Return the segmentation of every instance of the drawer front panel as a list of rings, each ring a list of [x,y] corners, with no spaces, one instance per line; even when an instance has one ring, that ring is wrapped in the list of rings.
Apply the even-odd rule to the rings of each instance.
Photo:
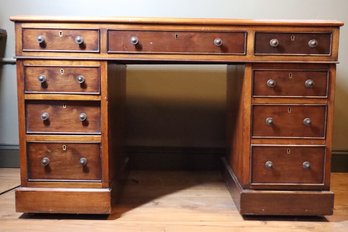
[[[331,33],[266,33],[257,32],[255,35],[255,54],[258,55],[323,55],[327,56],[331,55],[331,40],[332,36]]]
[[[94,30],[70,29],[72,30],[64,29],[23,29],[22,36],[22,50],[25,52],[31,51],[50,52],[93,52],[99,52],[99,30]]]
[[[101,180],[101,174],[100,143],[92,144],[64,143],[45,143],[27,143],[28,163],[28,177],[33,180],[38,179],[43,180],[47,179],[50,180],[54,179],[59,180]]]
[[[273,137],[304,138],[325,138],[326,118],[326,105],[320,105],[302,106],[296,105],[253,105],[252,122],[252,138]]]
[[[108,53],[174,53],[213,54],[238,54],[245,55],[245,45],[246,33],[242,32],[195,32],[173,31],[112,31],[114,30],[108,32]]]
[[[28,101],[26,104],[26,113],[27,133],[45,133],[68,134],[100,134],[101,121],[100,102],[68,101]]]
[[[282,97],[280,96],[289,97],[321,97],[323,98],[328,96],[328,71],[301,71],[291,70],[287,71],[283,70],[255,70],[253,77],[253,96],[258,97]]]
[[[25,93],[48,93],[91,94],[100,94],[100,69],[97,67],[68,67],[34,66],[28,66],[24,67],[24,71]]]
[[[252,184],[268,184],[266,185],[275,184],[323,184],[324,178],[325,147],[282,147],[252,146],[252,171],[251,180]]]

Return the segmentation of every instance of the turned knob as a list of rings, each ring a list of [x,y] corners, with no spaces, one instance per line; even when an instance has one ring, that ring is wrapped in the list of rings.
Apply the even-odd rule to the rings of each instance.
[[[279,40],[277,39],[271,39],[270,42],[270,46],[275,48],[279,46]]]
[[[88,161],[87,158],[83,157],[81,158],[80,158],[79,162],[82,166],[86,166]]]
[[[50,161],[48,157],[44,157],[43,159],[42,157],[41,164],[41,165],[45,167],[45,166],[49,165]]]
[[[214,41],[214,45],[218,47],[219,47],[223,45],[223,42],[221,38],[215,38]]]

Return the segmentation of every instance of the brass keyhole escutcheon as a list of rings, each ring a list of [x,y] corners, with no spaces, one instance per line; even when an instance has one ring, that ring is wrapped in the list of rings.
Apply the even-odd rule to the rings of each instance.
[[[67,147],[64,143],[62,146],[62,150],[65,151],[67,150]]]
[[[66,103],[65,105],[64,103],[62,107],[64,108],[62,109],[64,109],[68,108],[67,107]]]
[[[289,155],[291,154],[291,149],[289,148],[288,147],[286,152],[288,156]]]
[[[65,71],[64,70],[62,67],[59,71],[60,74],[63,75]]]
[[[291,107],[288,107],[288,113],[291,113],[292,110]]]
[[[291,35],[290,38],[291,41],[295,41],[295,35]]]
[[[63,31],[59,31],[58,33],[59,37],[63,37]]]
[[[293,78],[293,73],[291,72],[290,71],[288,75],[290,80],[291,79]]]

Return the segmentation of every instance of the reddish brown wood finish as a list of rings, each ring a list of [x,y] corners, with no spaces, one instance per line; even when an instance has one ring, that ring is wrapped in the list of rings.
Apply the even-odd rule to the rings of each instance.
[[[26,128],[27,133],[46,133],[69,134],[101,134],[101,123],[100,102],[68,101],[27,101],[26,104]],[[84,122],[80,120],[80,113],[84,113],[88,116]],[[45,120],[42,120],[41,116],[44,112],[49,114],[49,119]]]
[[[252,169],[251,184],[270,185],[275,184],[287,185],[302,184],[313,184],[322,185],[324,178],[325,147],[300,147],[286,146],[282,147],[274,146],[252,146],[252,154],[251,158],[252,162],[251,171]],[[272,162],[272,167],[265,167],[268,161]],[[310,166],[307,168],[303,166],[305,162],[309,162]],[[299,189],[304,186],[298,185]]]
[[[225,170],[226,179],[238,208],[243,215],[316,215],[333,214],[333,193],[329,191],[330,165],[332,142],[335,66],[338,56],[339,28],[343,23],[335,21],[279,21],[200,19],[91,18],[13,17],[16,27],[17,80],[21,170],[21,188],[16,191],[16,211],[29,212],[79,213],[111,213],[111,203],[116,201],[127,160],[123,147],[125,121],[126,81],[125,63],[219,63],[228,64],[227,76],[227,101],[228,163]],[[84,172],[76,161],[83,154],[87,154],[90,166],[89,172]],[[48,153],[52,161],[50,173],[41,166],[42,153]],[[76,85],[76,75],[85,75],[86,86]],[[264,170],[265,159],[274,161],[274,170]],[[45,85],[38,84],[37,77],[43,74],[48,77]],[[40,117],[42,113],[47,111],[51,117],[44,124]],[[266,85],[270,77],[278,84],[272,89]],[[310,89],[303,86],[310,77],[315,83]],[[67,155],[58,148],[65,143],[70,149]],[[312,166],[304,171],[300,164],[308,160]],[[79,118],[80,113],[87,113],[87,122],[82,123]],[[278,39],[279,46],[270,47],[270,39]],[[314,39],[319,43],[311,49],[308,42]],[[291,147],[292,156],[283,156],[284,151]],[[273,124],[268,126],[265,122],[266,117],[272,117]],[[132,35],[140,41],[134,45],[130,43]],[[304,118],[310,118],[311,122],[307,127],[303,123]],[[40,35],[46,40],[40,45],[37,40]],[[75,42],[79,35],[83,40],[80,46]],[[214,39],[221,39],[222,45],[214,44]],[[63,68],[65,74],[58,73]]]
[[[255,55],[268,55],[272,54],[285,55],[291,54],[292,55],[331,55],[331,46],[332,37],[331,33],[275,33],[255,33]],[[277,47],[273,47],[269,44],[272,39],[276,39],[279,41],[279,45]],[[315,39],[319,44],[313,48],[308,45],[309,41]]]
[[[42,66],[34,66],[24,67],[25,93],[58,93],[81,94],[100,94],[100,69],[97,67],[81,67],[77,66],[71,67],[66,67],[63,65],[58,67]],[[39,76],[43,76],[47,79],[41,83],[39,80]],[[78,77],[82,77],[84,81],[81,84],[78,80]]]
[[[63,52],[99,52],[99,30],[68,29],[33,29],[24,29],[22,37],[22,47],[23,51],[40,51]],[[80,45],[75,42],[75,38],[79,36],[83,38],[83,43]],[[40,44],[37,40],[38,36],[44,36],[45,41]]]
[[[326,118],[326,106],[320,105],[301,106],[297,105],[253,105],[252,122],[252,138],[269,137],[286,137],[291,138],[291,137],[314,138],[325,138]],[[306,118],[310,118],[311,122],[308,126],[303,123]],[[272,118],[272,122],[269,126],[266,122],[266,118]]]
[[[99,189],[81,189],[77,188],[73,189],[69,188],[20,188],[16,190],[16,210],[20,212],[47,213],[74,213],[87,214],[92,212],[95,214],[110,214],[112,209],[110,204],[111,198],[110,189],[103,188]]]
[[[108,53],[167,53],[186,53],[207,54],[212,53],[219,54],[238,54],[243,55],[245,52],[246,34],[243,32],[204,32],[196,31],[198,32],[172,31],[115,31],[113,30],[108,32]],[[214,39],[221,39],[222,45],[217,47],[214,43]],[[139,40],[138,44],[134,45],[131,42],[131,37],[135,37]]]
[[[256,97],[317,97],[326,98],[328,94],[328,70],[324,70],[306,71],[297,69],[291,70],[274,70],[254,70],[253,77],[253,96]],[[268,87],[267,82],[271,80],[275,81],[275,87],[269,86]],[[313,81],[314,83],[312,87],[307,87],[305,82]]]
[[[27,143],[28,155],[28,178],[31,180],[55,180],[59,181],[68,180],[75,180],[79,181],[92,180],[101,180],[101,160],[100,143],[91,144],[83,143],[84,144],[70,143],[48,143],[43,142],[39,143]],[[49,163],[45,166],[41,163],[44,158],[48,158]],[[81,158],[87,160],[85,165],[81,164]]]

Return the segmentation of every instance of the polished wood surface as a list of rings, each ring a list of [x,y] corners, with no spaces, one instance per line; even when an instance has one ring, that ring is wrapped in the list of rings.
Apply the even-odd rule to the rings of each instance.
[[[297,188],[306,189],[306,186],[300,184],[305,184],[318,185],[318,189],[322,188],[324,172],[325,152],[325,147],[293,147],[265,146],[252,146],[252,169],[251,184],[260,186],[260,188],[268,188],[264,186],[278,185],[291,186],[287,188]],[[270,166],[266,166],[269,161]],[[307,163],[309,167],[303,165]]]
[[[54,30],[50,29],[23,29],[23,51],[40,51],[63,52],[99,52],[99,30],[93,30],[73,29],[75,30],[58,29]],[[77,36],[81,36],[83,38],[83,42],[79,45],[75,40]],[[36,40],[39,36],[43,36],[44,40],[41,44]]]
[[[320,105],[270,105],[253,105],[252,110],[252,135],[254,138],[267,137],[280,137],[289,138],[293,137],[312,138],[325,138],[326,116],[326,106]],[[310,119],[310,124],[306,125],[304,122],[305,119]],[[270,118],[272,119],[272,123],[267,124],[266,120]]]
[[[255,54],[260,55],[268,55],[272,54],[287,55],[322,55],[327,56],[331,55],[331,33],[255,33]],[[280,44],[274,47],[270,46],[270,41],[275,38],[278,42]],[[308,43],[312,40],[316,40],[318,44],[314,47],[310,47]]]
[[[189,53],[196,54],[236,54],[244,55],[246,51],[246,47],[245,43],[246,37],[246,33],[242,32],[204,32],[166,31],[120,31],[110,30],[108,33],[108,53],[149,53],[153,54],[160,53],[167,53],[171,54],[174,53],[185,54]],[[138,38],[138,43],[134,45],[130,42],[132,37]],[[213,44],[216,39],[221,40],[221,44]]]
[[[81,133],[90,134],[100,134],[101,126],[100,104],[97,102],[93,102],[61,101],[27,101],[26,106],[27,129],[27,133],[50,133],[77,134]],[[48,120],[42,120],[41,115],[48,112],[49,116]],[[86,114],[86,120],[82,121],[80,119],[80,114],[82,113]]]
[[[247,215],[318,215],[333,214],[333,193],[329,191],[336,64],[338,60],[339,28],[343,23],[336,21],[277,21],[210,19],[94,18],[26,17],[17,16],[10,19],[15,21],[18,88],[18,101],[21,167],[21,188],[17,190],[17,210],[25,212],[88,213],[111,213],[111,203],[117,201],[126,172],[128,157],[124,150],[124,131],[126,119],[126,65],[130,63],[153,64],[190,63],[227,64],[227,118],[228,150],[225,173],[227,183],[241,213]],[[82,155],[91,160],[89,172],[77,162]],[[99,209],[92,203],[82,204],[90,196],[102,205]],[[65,144],[72,150],[67,156],[59,151],[59,147]],[[47,203],[33,204],[40,199],[41,194]],[[51,162],[48,166],[43,152]],[[305,204],[307,198],[315,199]],[[68,166],[70,171],[63,171]]]
[[[24,67],[25,93],[57,93],[80,94],[100,94],[100,71],[98,67],[66,66],[65,67],[63,63],[59,66],[53,67],[44,65],[40,66],[28,66]],[[40,76],[44,76],[45,80],[41,82],[39,79]],[[78,78],[82,78],[79,82]]]
[[[89,180],[101,180],[100,143],[91,144],[63,143],[36,143],[28,143],[28,159],[29,165],[28,170],[29,179],[34,180],[48,181],[53,180],[59,181],[70,180],[84,181]],[[43,159],[49,160],[46,166],[42,164]],[[80,163],[85,160],[86,163]]]
[[[136,232],[141,231],[155,232],[160,231],[188,231],[221,232],[236,231],[249,232],[251,228],[255,231],[264,231],[305,232],[319,231],[346,232],[348,224],[348,173],[333,173],[331,177],[332,181],[332,189],[335,193],[334,215],[324,217],[256,217],[244,217],[240,215],[225,186],[219,172],[215,171],[190,172],[182,171],[132,171],[127,179],[122,198],[109,216],[96,215],[32,214],[24,214],[15,212],[15,197],[14,190],[0,195],[0,227],[2,231],[13,232],[31,230],[39,232],[45,232],[48,228],[52,231],[97,231],[110,232],[115,230]],[[12,179],[11,187],[18,184],[19,169],[9,170],[0,169],[0,188],[4,188],[3,183]]]
[[[253,80],[253,97],[295,97],[299,98],[310,97],[326,98],[328,95],[328,70],[318,70],[312,71],[297,69],[268,69],[260,70],[254,69]],[[274,86],[268,86],[267,83],[272,83],[273,80]],[[307,84],[309,83],[314,83],[311,85]]]

